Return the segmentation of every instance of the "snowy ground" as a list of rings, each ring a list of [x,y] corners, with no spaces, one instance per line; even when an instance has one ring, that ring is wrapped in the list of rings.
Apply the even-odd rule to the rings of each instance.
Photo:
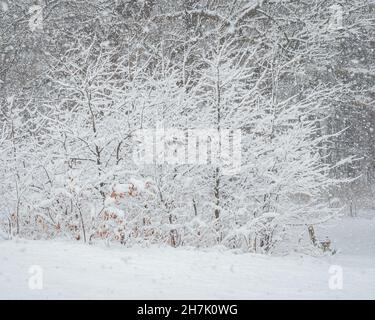
[[[0,241],[0,299],[7,299],[148,299],[333,299],[375,299],[375,220],[360,218],[346,218],[339,224],[320,231],[328,233],[340,251],[337,255],[317,258],[297,255],[281,257],[273,257],[250,254],[236,254],[229,252],[166,248],[130,249],[118,247],[105,248],[67,242],[22,241]],[[330,276],[329,269],[332,264],[342,266],[343,276],[343,288],[339,290],[331,290],[328,285]],[[43,271],[43,289],[29,289],[29,278],[35,276],[38,269],[29,269],[34,265],[40,266]]]

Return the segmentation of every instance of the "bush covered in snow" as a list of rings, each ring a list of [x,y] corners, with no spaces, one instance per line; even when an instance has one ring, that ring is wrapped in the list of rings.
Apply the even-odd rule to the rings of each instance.
[[[257,1],[253,3],[239,0],[234,9],[230,5],[215,6],[210,10],[195,3],[166,2],[165,7],[152,1],[144,1],[133,8],[130,4],[113,7],[113,12],[100,17],[98,24],[104,27],[76,31],[73,22],[62,31],[44,20],[43,27],[31,30],[34,37],[50,32],[66,41],[47,55],[48,63],[43,66],[43,76],[39,96],[25,90],[22,95],[11,95],[1,102],[0,125],[0,228],[2,233],[36,239],[66,238],[89,242],[101,241],[121,243],[125,245],[169,244],[174,247],[181,246],[210,247],[218,245],[256,252],[272,252],[277,244],[295,239],[300,230],[329,220],[339,213],[340,205],[330,203],[331,193],[343,179],[335,179],[334,170],[351,162],[347,155],[332,157],[332,149],[341,132],[329,126],[333,108],[347,99],[353,91],[348,85],[333,81],[320,66],[336,56],[340,30],[326,29],[329,6],[318,1],[309,3]],[[138,147],[140,130],[180,130],[180,140],[188,139],[191,128],[220,133],[225,130],[241,132],[239,170],[228,173],[227,168],[212,160],[215,144],[210,140],[207,153],[212,158],[207,163],[186,161],[141,163],[135,155]],[[179,149],[177,136],[151,137],[146,139],[157,139],[173,158]],[[220,138],[217,145],[219,153],[234,156],[234,138],[229,135],[227,144]],[[120,27],[118,18],[121,14],[129,17],[128,25]],[[156,149],[155,154],[143,157],[159,157],[156,141],[152,140]],[[359,24],[354,31],[359,32],[367,26]],[[317,9],[316,16],[309,13],[311,8]],[[201,139],[198,149],[208,142]]]

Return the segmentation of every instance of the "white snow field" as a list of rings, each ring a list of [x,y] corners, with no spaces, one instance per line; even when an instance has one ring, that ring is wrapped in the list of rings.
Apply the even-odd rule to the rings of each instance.
[[[346,218],[338,224],[325,229],[340,252],[333,256],[314,257],[296,254],[280,257],[275,257],[253,254],[236,254],[230,251],[159,247],[144,248],[104,247],[65,242],[30,241],[18,240],[0,242],[0,299],[7,299],[375,299],[375,220],[363,218]],[[329,279],[334,275],[329,272],[331,265],[339,265],[342,269],[343,289],[330,290]],[[39,268],[29,268],[33,266],[41,266],[43,289],[35,288],[33,280]]]

